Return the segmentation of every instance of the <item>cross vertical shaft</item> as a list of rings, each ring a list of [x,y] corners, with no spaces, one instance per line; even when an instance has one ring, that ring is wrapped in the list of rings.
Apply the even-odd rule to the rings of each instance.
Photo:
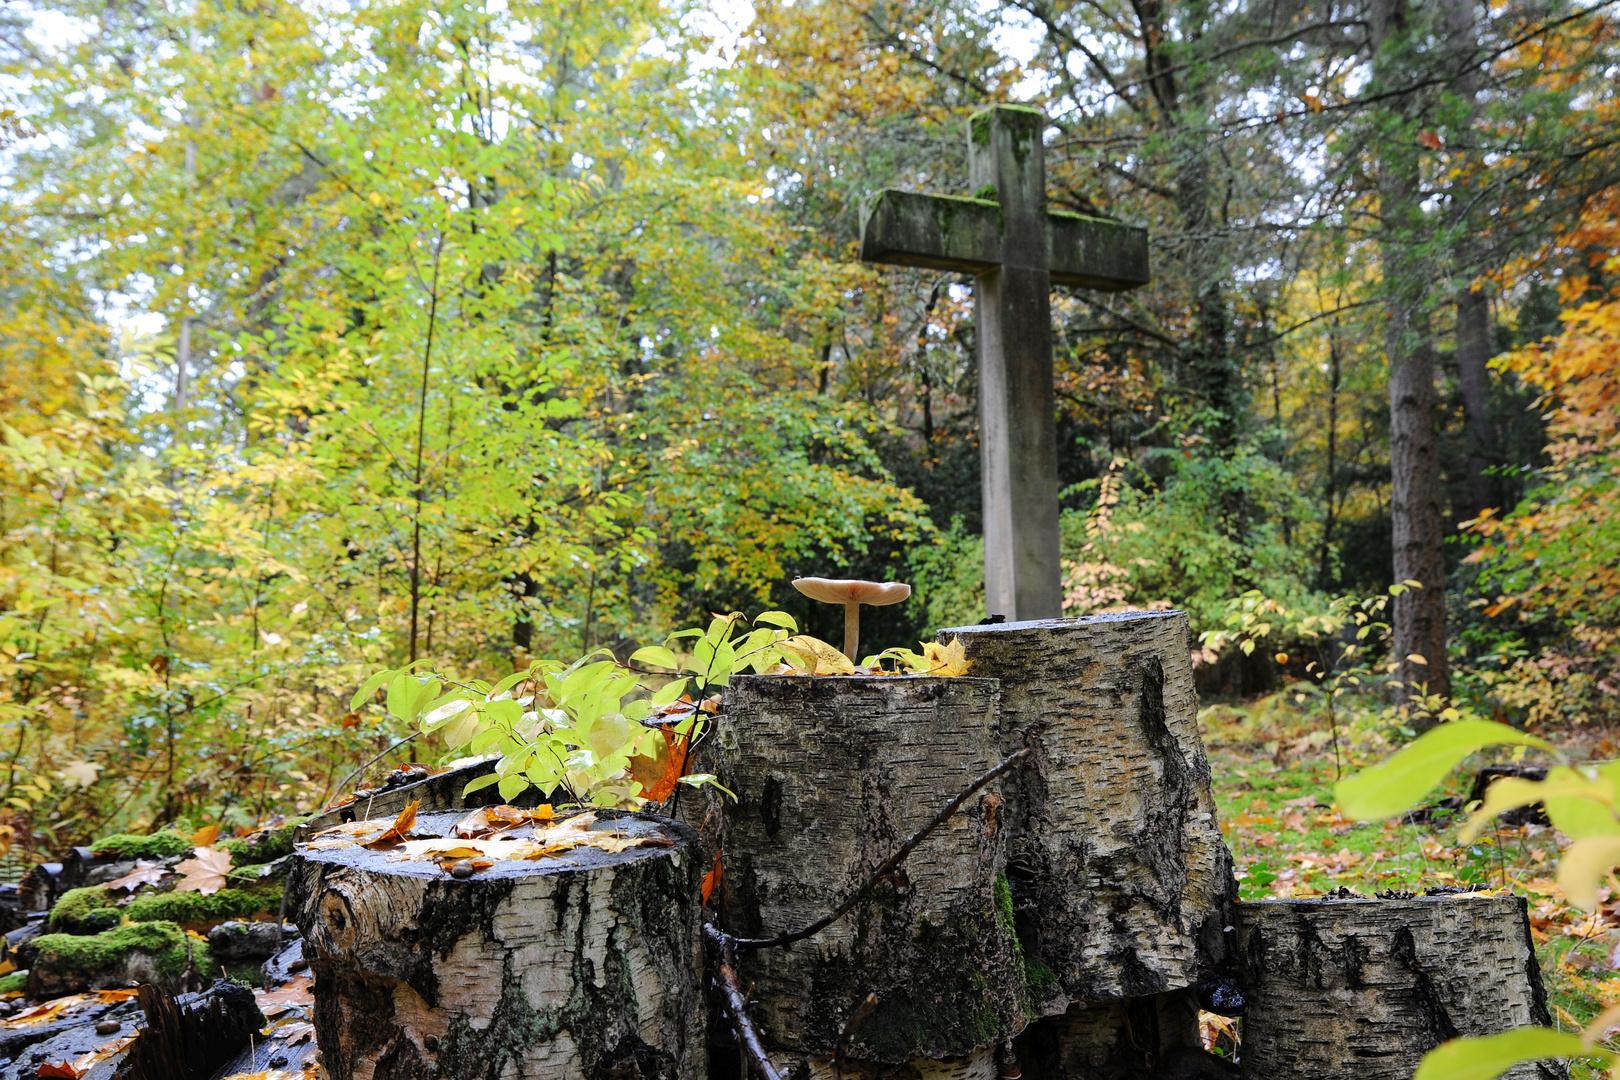
[[[1054,618],[1062,616],[1057,459],[1042,129],[1045,119],[1035,110],[1004,106],[979,113],[970,120],[969,171],[972,190],[986,194],[993,190],[1003,216],[1001,264],[975,278],[975,312],[979,374],[981,464],[987,609],[1015,620]]]

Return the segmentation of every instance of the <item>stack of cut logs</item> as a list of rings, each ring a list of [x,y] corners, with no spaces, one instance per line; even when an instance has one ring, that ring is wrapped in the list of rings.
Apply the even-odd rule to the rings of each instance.
[[[498,867],[467,879],[355,849],[303,851],[292,878],[291,907],[309,945],[322,1056],[334,1080],[444,1080],[475,1075],[573,1080],[697,1080],[770,1070],[787,1080],[1036,1077],[1048,1080],[1250,1077],[1272,1080],[1409,1077],[1423,1053],[1448,1038],[1548,1020],[1523,902],[1513,897],[1455,896],[1236,903],[1230,855],[1220,835],[1198,723],[1185,615],[1167,612],[953,628],[972,664],[966,676],[737,677],[729,688],[706,764],[738,800],[686,798],[673,821],[639,814],[612,827],[656,835],[660,844]],[[724,966],[756,1029],[740,1039],[720,1015],[715,956],[703,956],[701,881],[719,853],[724,870],[707,912],[734,962]],[[1198,1010],[1243,1014],[1240,1066],[1202,1048]],[[1022,756],[939,823],[944,804],[1021,751]],[[858,895],[847,914],[809,935],[792,936]],[[927,833],[910,857],[891,867],[896,849],[919,832]],[[1508,1074],[1517,1080],[1564,1075],[1539,1064]]]

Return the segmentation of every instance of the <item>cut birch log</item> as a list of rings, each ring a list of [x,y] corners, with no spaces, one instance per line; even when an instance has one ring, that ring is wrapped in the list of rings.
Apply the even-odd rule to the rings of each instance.
[[[940,641],[961,640],[972,666],[968,675],[1000,679],[1003,752],[1037,738],[1036,764],[1008,782],[1009,873],[1017,930],[1036,978],[1051,987],[1046,1011],[1062,1013],[1068,1002],[1083,1004],[1150,995],[1197,984],[1225,960],[1234,889],[1231,860],[1215,819],[1209,768],[1198,729],[1187,616],[1180,612],[1135,612],[1074,619],[969,626],[939,631]]]
[[[1452,1037],[1491,1034],[1527,1024],[1551,1024],[1522,896],[1439,895],[1400,900],[1286,900],[1243,903],[1236,908],[1239,975],[1246,1001],[1240,1053],[1244,1076],[1267,1080],[1408,1080],[1424,1053]],[[1511,1080],[1563,1080],[1563,1067],[1546,1062],[1518,1066],[1503,1075]]]
[[[705,1013],[701,984],[700,883],[703,872],[690,828],[652,816],[600,813],[595,829],[661,843],[612,853],[586,846],[538,860],[504,860],[466,879],[455,878],[430,861],[400,861],[385,850],[300,848],[289,882],[289,910],[305,938],[305,956],[314,975],[315,1025],[323,1061],[333,1080],[423,1080],[494,1076],[508,1080],[599,1080],[633,1076],[651,1080],[686,1080],[706,1074]],[[412,836],[447,835],[462,812],[420,815]]]
[[[810,925],[855,891],[900,845],[977,777],[1000,764],[996,683],[974,678],[761,676],[735,678],[728,690],[716,738],[723,776],[739,800],[725,811],[722,926],[742,938],[768,937]],[[742,952],[740,973],[752,989],[756,1020],[767,1042],[797,1055],[830,1058],[843,1043],[846,1060],[897,1066],[918,1059],[984,1059],[981,1052],[1021,1030],[1026,1014],[1025,971],[1011,924],[998,778],[965,805],[847,916],[795,946]],[[875,1008],[856,1016],[869,993],[877,996]]]

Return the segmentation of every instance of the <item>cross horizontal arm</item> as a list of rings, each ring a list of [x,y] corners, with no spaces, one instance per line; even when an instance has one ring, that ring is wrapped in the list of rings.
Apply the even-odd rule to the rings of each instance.
[[[883,191],[869,207],[862,225],[861,258],[867,261],[977,274],[989,272],[1002,264],[1003,213],[1000,203],[981,199],[923,194],[890,189]],[[1055,284],[1114,291],[1136,287],[1150,281],[1146,230],[1104,219],[1049,212],[1047,216],[1047,268]]]
[[[1003,218],[1000,204],[987,200],[906,192],[890,189],[882,192],[866,213],[861,232],[861,259],[867,261],[980,274],[997,268],[1001,262]]]

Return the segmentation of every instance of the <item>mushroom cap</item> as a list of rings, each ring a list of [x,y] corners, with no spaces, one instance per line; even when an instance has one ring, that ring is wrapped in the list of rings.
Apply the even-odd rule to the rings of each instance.
[[[904,583],[805,577],[796,579],[791,583],[802,594],[813,600],[830,603],[844,604],[855,603],[877,606],[891,605],[906,600],[912,593],[911,587]]]

